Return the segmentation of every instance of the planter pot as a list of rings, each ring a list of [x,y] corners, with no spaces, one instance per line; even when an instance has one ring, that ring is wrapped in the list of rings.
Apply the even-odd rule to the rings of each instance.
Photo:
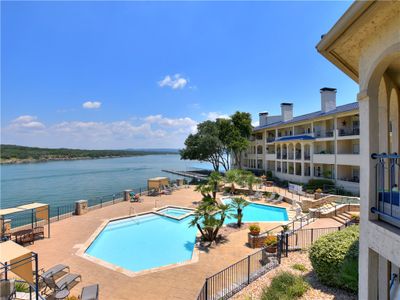
[[[250,231],[250,234],[254,236],[258,236],[260,233],[260,231]]]
[[[275,246],[267,246],[265,247],[265,251],[269,253],[276,253],[277,249],[277,245],[273,245]]]

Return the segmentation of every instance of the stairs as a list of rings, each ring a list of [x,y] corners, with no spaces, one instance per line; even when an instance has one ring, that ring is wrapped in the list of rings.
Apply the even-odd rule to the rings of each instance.
[[[348,212],[344,212],[337,215],[338,216],[334,216],[331,218],[342,224],[344,224],[348,223],[351,219],[351,214]]]

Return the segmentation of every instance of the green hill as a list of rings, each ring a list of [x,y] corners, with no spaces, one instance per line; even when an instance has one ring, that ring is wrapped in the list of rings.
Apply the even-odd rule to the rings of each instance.
[[[0,163],[13,163],[30,162],[54,160],[92,159],[99,158],[126,157],[133,156],[154,155],[173,154],[177,154],[176,151],[161,151],[148,149],[144,150],[85,150],[79,149],[57,148],[58,149],[50,148],[29,147],[14,145],[8,145],[2,144],[0,147],[1,152],[0,157]]]

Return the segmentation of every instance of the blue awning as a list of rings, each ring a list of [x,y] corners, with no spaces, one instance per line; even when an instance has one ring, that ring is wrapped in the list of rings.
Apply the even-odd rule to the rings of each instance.
[[[279,138],[274,141],[276,142],[286,141],[295,140],[315,140],[315,138],[309,135],[299,135],[295,136],[288,136]]]

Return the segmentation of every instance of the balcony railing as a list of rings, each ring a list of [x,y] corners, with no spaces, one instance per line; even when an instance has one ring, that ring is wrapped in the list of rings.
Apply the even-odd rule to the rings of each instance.
[[[268,143],[274,142],[275,141],[275,137],[268,137],[267,140]]]
[[[333,137],[334,133],[333,131],[328,131],[324,132],[319,131],[315,132],[314,133],[314,137],[317,138],[322,138]]]
[[[381,220],[389,223],[398,227],[400,227],[400,195],[399,191],[400,179],[400,155],[396,154],[397,153],[391,154],[381,153],[383,154],[372,154],[371,157],[377,160],[375,168],[376,183],[375,206],[371,208],[371,212],[378,215]]]
[[[354,176],[350,178],[346,177],[340,178],[338,178],[338,180],[343,181],[350,182],[359,183],[359,178],[358,176]]]
[[[346,136],[359,135],[360,133],[360,129],[356,127],[355,128],[341,129],[339,129],[339,136]]]

